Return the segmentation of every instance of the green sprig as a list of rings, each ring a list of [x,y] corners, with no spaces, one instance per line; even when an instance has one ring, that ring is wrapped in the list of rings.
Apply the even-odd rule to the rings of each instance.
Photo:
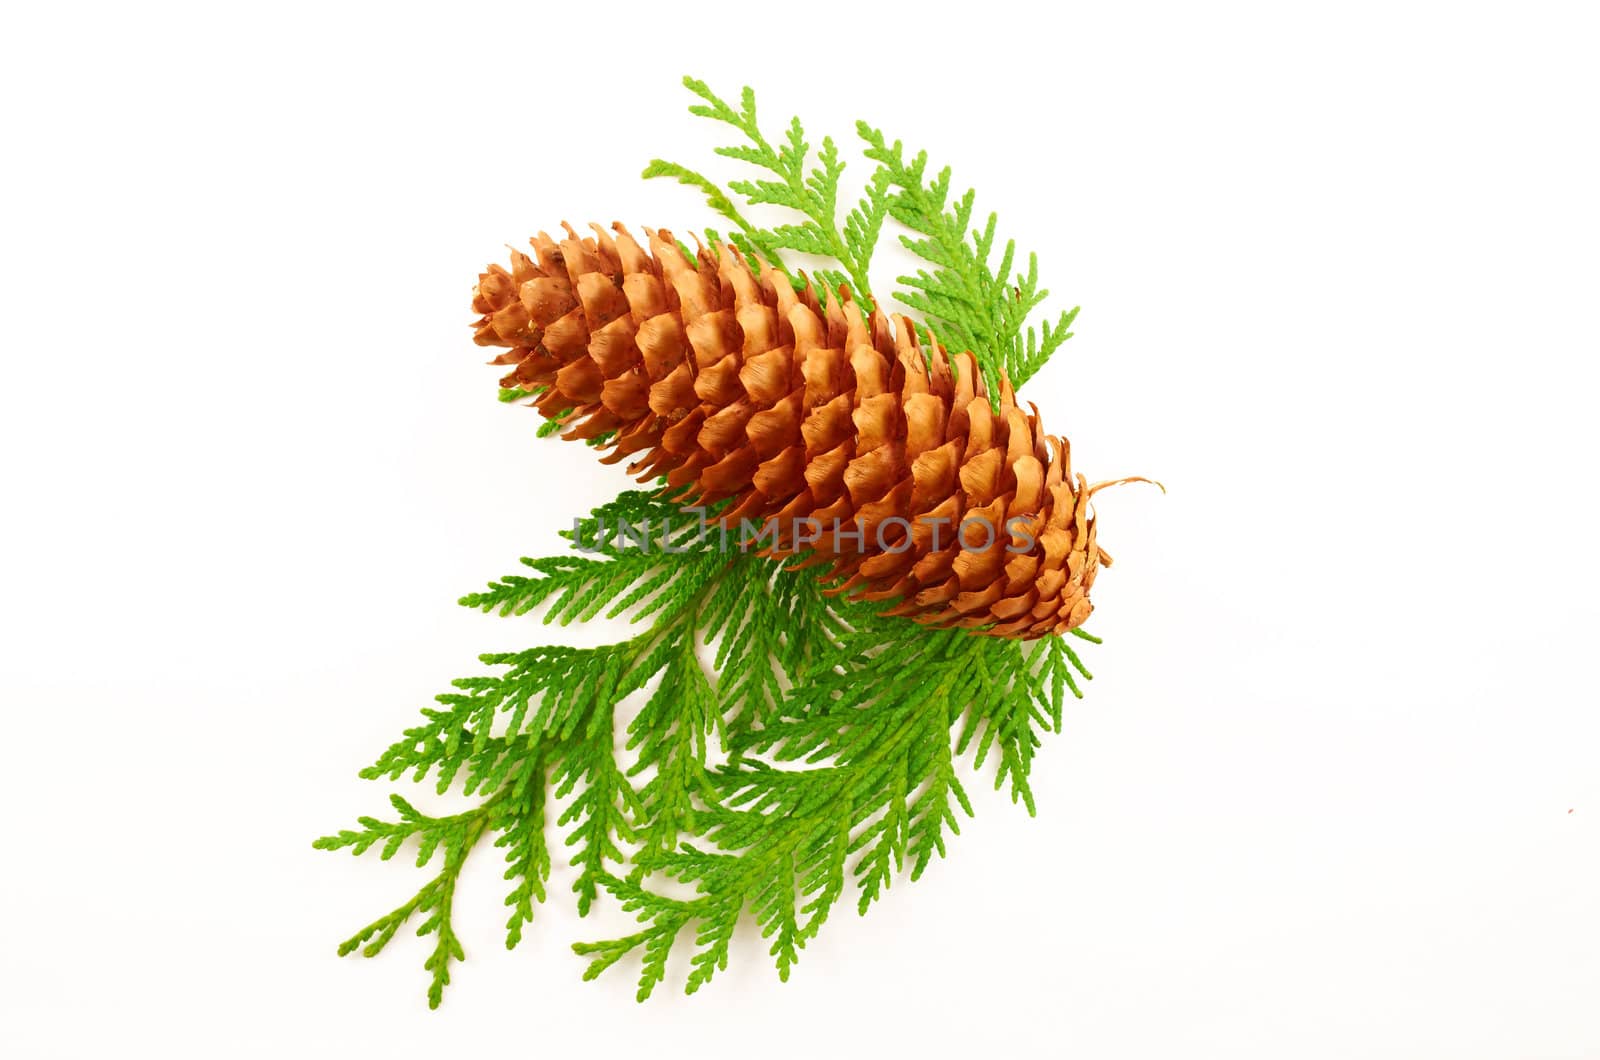
[[[926,151],[907,160],[902,144],[863,121],[856,124],[865,159],[874,164],[860,202],[838,223],[839,186],[845,167],[833,138],[824,137],[814,164],[800,119],[792,119],[783,140],[775,146],[759,128],[754,92],[746,86],[736,107],[694,78],[684,78],[684,85],[702,101],[689,107],[691,113],[738,129],[745,142],[716,149],[716,154],[752,165],[772,178],[732,181],[726,186],[752,205],[780,206],[801,214],[804,220],[763,229],[753,223],[726,190],[704,175],[681,164],[655,159],[644,169],[644,177],[670,177],[703,192],[711,209],[736,225],[729,239],[743,251],[757,255],[800,283],[783,254],[795,251],[837,262],[816,270],[815,279],[826,288],[846,287],[869,307],[873,304],[868,270],[887,217],[905,228],[899,242],[929,267],[899,278],[895,299],[921,317],[924,341],[938,340],[954,351],[969,350],[976,356],[996,401],[1002,372],[1020,388],[1070,336],[1076,308],[1033,327],[1028,319],[1049,295],[1039,286],[1037,256],[1029,253],[1027,270],[1015,272],[1016,242],[1008,241],[993,264],[998,218],[991,211],[982,229],[971,228],[976,194],[970,189],[952,201],[952,174],[948,166],[930,179]],[[719,234],[706,230],[714,244]]]

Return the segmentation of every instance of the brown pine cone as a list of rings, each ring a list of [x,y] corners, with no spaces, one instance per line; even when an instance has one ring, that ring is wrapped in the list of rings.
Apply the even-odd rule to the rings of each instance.
[[[1071,472],[1068,442],[1040,430],[1037,409],[1024,413],[1005,379],[995,413],[974,356],[920,347],[910,320],[863,314],[846,292],[796,291],[783,275],[725,245],[688,261],[669,232],[648,230],[649,254],[619,224],[583,239],[569,226],[559,243],[542,233],[531,241],[537,260],[513,251],[510,270],[494,264],[480,278],[473,303],[477,344],[507,348],[491,363],[514,366],[501,384],[539,393],[533,407],[566,425],[565,438],[594,438],[615,431],[605,463],[636,457],[627,470],[645,480],[663,475],[698,505],[732,498],[723,525],[749,524],[774,556],[811,552],[805,563],[827,563],[833,591],[896,604],[886,612],[934,625],[967,627],[1003,637],[1034,638],[1078,627],[1093,610],[1088,595],[1098,568],[1112,561],[1098,545],[1088,499],[1097,488]]]

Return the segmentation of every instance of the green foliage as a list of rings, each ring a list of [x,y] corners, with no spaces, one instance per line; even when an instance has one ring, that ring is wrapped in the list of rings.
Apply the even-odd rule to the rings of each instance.
[[[491,835],[506,864],[506,946],[516,947],[546,897],[553,859],[547,836],[551,817],[568,850],[580,914],[607,894],[640,922],[632,935],[575,944],[591,979],[622,960],[636,958],[641,1001],[665,979],[668,956],[681,945],[689,949],[688,993],[723,971],[740,918],[753,914],[782,979],[848,890],[864,914],[902,872],[916,880],[974,810],[961,776],[989,769],[994,786],[1034,813],[1030,774],[1044,732],[1061,730],[1065,696],[1091,675],[1065,637],[1027,643],[927,628],[830,594],[815,572],[764,559],[706,512],[682,511],[664,494],[630,491],[597,509],[567,532],[569,551],[537,559],[460,601],[468,608],[562,624],[626,618],[638,632],[589,649],[550,645],[480,657],[489,672],[460,679],[364,771],[364,778],[424,782],[480,800],[467,812],[431,817],[394,794],[392,820],[361,816],[356,827],[316,840],[317,848],[392,856],[414,844],[417,865],[438,868],[412,897],[345,940],[338,952],[374,956],[414,917],[418,936],[431,936],[429,1004],[436,1006],[464,949],[451,924],[456,885],[467,858]],[[875,169],[859,202],[838,221],[843,161],[826,137],[814,159],[798,119],[776,145],[759,130],[753,93],[745,89],[736,108],[690,78],[694,113],[734,127],[744,141],[718,152],[758,168],[761,178],[728,184],[750,203],[790,207],[802,220],[765,229],[753,224],[718,186],[691,169],[657,160],[645,176],[672,176],[705,192],[712,209],[734,224],[733,243],[791,273],[784,251],[821,256],[836,263],[815,275],[869,301],[868,269],[886,217],[909,229],[900,239],[930,267],[901,281],[894,297],[923,316],[947,345],[971,348],[992,384],[1004,370],[1019,386],[1067,336],[1070,312],[1036,336],[1025,320],[1043,298],[1032,257],[1026,274],[1013,277],[1011,243],[991,268],[996,220],[970,232],[972,192],[951,203],[949,170],[928,181],[925,154],[906,161],[901,147],[864,124],[858,128]],[[501,402],[523,402],[527,393],[502,390]],[[625,703],[642,704],[624,725]]]
[[[867,145],[866,157],[876,162],[892,191],[888,212],[917,236],[901,235],[902,244],[932,267],[898,280],[906,290],[897,296],[900,302],[920,314],[948,347],[976,353],[993,392],[998,394],[998,369],[1002,369],[1016,387],[1027,381],[1068,337],[1078,309],[1061,313],[1053,326],[1047,319],[1038,332],[1026,324],[1029,316],[1049,294],[1038,286],[1037,255],[1029,253],[1027,273],[1013,275],[1015,241],[1008,241],[997,265],[989,265],[996,238],[997,214],[990,212],[982,230],[969,229],[976,196],[971,189],[951,204],[951,170],[946,166],[932,181],[926,180],[927,156],[925,151],[906,163],[900,141],[889,144],[881,132],[859,121],[857,132]]]
[[[642,920],[644,930],[626,937],[576,945],[593,977],[634,950],[641,951],[640,999],[659,982],[674,941],[693,923],[690,993],[724,967],[736,922],[754,911],[783,978],[852,880],[863,914],[906,866],[915,880],[973,810],[955,765],[965,755],[977,769],[994,760],[994,785],[1035,811],[1028,775],[1043,731],[1060,731],[1064,695],[1090,674],[1061,637],[1029,644],[928,628],[828,596],[817,577],[738,549],[738,535],[650,493],[628,491],[566,533],[576,553],[523,561],[526,568],[462,599],[463,605],[511,617],[540,609],[547,624],[626,616],[644,631],[619,642],[585,649],[551,645],[481,657],[497,673],[463,678],[361,774],[369,779],[432,778],[439,793],[455,788],[484,799],[476,810],[429,818],[395,795],[396,821],[360,817],[358,827],[317,840],[317,847],[394,855],[405,842],[417,841],[419,867],[442,854],[443,866],[412,898],[345,941],[339,952],[376,955],[414,914],[426,915],[417,934],[438,936],[427,964],[433,1006],[463,950],[449,923],[456,880],[469,851],[490,831],[507,854],[507,947],[515,946],[545,895],[552,859],[544,837],[548,798],[559,801],[581,914],[606,890]],[[619,703],[645,690],[649,698],[627,727],[624,760],[613,753]],[[647,886],[657,876],[694,886],[692,900],[670,899]]]
[[[914,881],[959,829],[959,814],[973,814],[955,762],[970,750],[976,767],[991,755],[999,759],[993,782],[1034,811],[1027,775],[1042,730],[1060,730],[1062,689],[1077,685],[1061,667],[1076,660],[1057,640],[1038,647],[861,616],[841,641],[835,662],[795,685],[772,724],[730,732],[731,758],[708,774],[712,795],[700,817],[697,838],[670,850],[641,851],[628,878],[607,877],[605,886],[645,927],[633,935],[574,946],[592,960],[585,977],[592,978],[635,949],[642,953],[638,997],[647,997],[662,977],[665,957],[687,924],[695,924],[687,989],[691,994],[724,968],[737,922],[746,911],[754,913],[783,979],[852,880],[862,915],[908,864]],[[642,886],[640,880],[656,874],[694,886],[694,899],[673,899]]]
[[[644,169],[644,177],[671,177],[702,192],[711,208],[735,226],[728,239],[745,252],[757,254],[799,283],[783,252],[797,252],[837,262],[816,270],[814,279],[827,288],[847,287],[867,305],[874,305],[867,271],[887,216],[906,228],[899,241],[928,266],[900,279],[895,299],[922,318],[924,341],[938,340],[952,350],[974,352],[995,396],[1002,371],[1020,388],[1071,334],[1076,308],[1033,328],[1027,320],[1049,294],[1039,286],[1036,255],[1029,254],[1026,272],[1014,272],[1016,244],[1009,240],[993,264],[998,218],[991,211],[982,229],[971,228],[976,195],[971,189],[952,201],[952,174],[948,166],[930,179],[926,151],[907,161],[901,144],[863,121],[856,126],[866,160],[877,165],[868,177],[862,197],[840,225],[837,219],[843,163],[832,137],[824,137],[813,164],[800,118],[793,118],[782,141],[775,147],[759,129],[754,92],[745,86],[736,108],[695,78],[684,78],[684,84],[700,101],[689,112],[736,128],[745,142],[719,148],[717,154],[750,164],[771,177],[728,182],[727,187],[753,205],[779,206],[798,212],[804,220],[763,229],[754,224],[722,187],[692,168],[656,158]]]
[[[751,164],[772,177],[730,182],[729,187],[752,203],[789,207],[805,219],[763,230],[749,221],[724,191],[709,179],[684,166],[657,159],[644,169],[644,177],[669,176],[703,191],[711,208],[737,226],[728,238],[744,252],[757,254],[795,279],[781,252],[786,250],[834,259],[840,268],[822,268],[815,274],[822,285],[836,289],[842,283],[870,303],[868,268],[888,207],[888,173],[872,178],[860,203],[847,214],[842,229],[837,221],[839,182],[845,168],[833,139],[825,136],[815,162],[808,170],[809,148],[799,117],[792,119],[783,140],[775,147],[758,128],[754,91],[744,87],[737,109],[719,97],[700,80],[685,78],[684,85],[704,102],[690,106],[691,113],[729,125],[740,132],[747,142],[718,148],[717,154]]]

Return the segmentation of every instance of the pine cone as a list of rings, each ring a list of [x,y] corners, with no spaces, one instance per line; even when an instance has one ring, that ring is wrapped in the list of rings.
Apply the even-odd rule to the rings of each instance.
[[[1098,488],[1071,471],[1068,441],[1041,432],[1036,408],[1024,413],[1004,377],[996,414],[973,354],[921,348],[910,320],[863,313],[845,292],[796,291],[783,275],[725,245],[688,261],[669,232],[648,230],[649,254],[619,224],[581,240],[569,224],[560,243],[542,233],[531,241],[536,260],[514,250],[510,270],[494,264],[481,275],[473,303],[477,344],[507,348],[491,363],[514,366],[501,385],[539,393],[533,407],[566,425],[565,438],[595,438],[614,432],[605,463],[635,457],[627,470],[645,480],[660,476],[701,506],[732,498],[722,525],[759,527],[758,541],[777,557],[809,552],[804,563],[827,563],[832,590],[872,601],[899,601],[885,612],[940,626],[982,627],[989,634],[1032,639],[1073,628],[1087,619],[1096,571],[1112,561],[1098,545],[1088,499]]]

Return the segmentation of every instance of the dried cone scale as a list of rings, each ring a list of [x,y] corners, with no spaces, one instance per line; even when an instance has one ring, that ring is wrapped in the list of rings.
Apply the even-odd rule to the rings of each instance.
[[[481,275],[474,299],[477,344],[506,348],[492,363],[513,366],[501,385],[537,392],[536,409],[566,425],[565,438],[592,438],[615,431],[605,463],[632,457],[628,470],[645,480],[662,475],[700,505],[731,498],[723,524],[763,526],[776,556],[812,551],[806,562],[827,563],[835,591],[892,604],[886,612],[934,625],[978,628],[995,635],[1030,639],[1072,629],[1087,619],[1096,570],[1112,561],[1098,545],[1088,499],[1097,488],[1071,472],[1068,442],[1041,431],[1037,411],[1020,410],[1005,379],[995,413],[973,354],[921,348],[909,319],[896,321],[811,287],[796,292],[783,275],[725,245],[688,262],[669,232],[647,230],[649,253],[619,224],[583,239],[568,225],[565,238],[535,237],[533,258],[513,251],[510,270],[494,264]]]

